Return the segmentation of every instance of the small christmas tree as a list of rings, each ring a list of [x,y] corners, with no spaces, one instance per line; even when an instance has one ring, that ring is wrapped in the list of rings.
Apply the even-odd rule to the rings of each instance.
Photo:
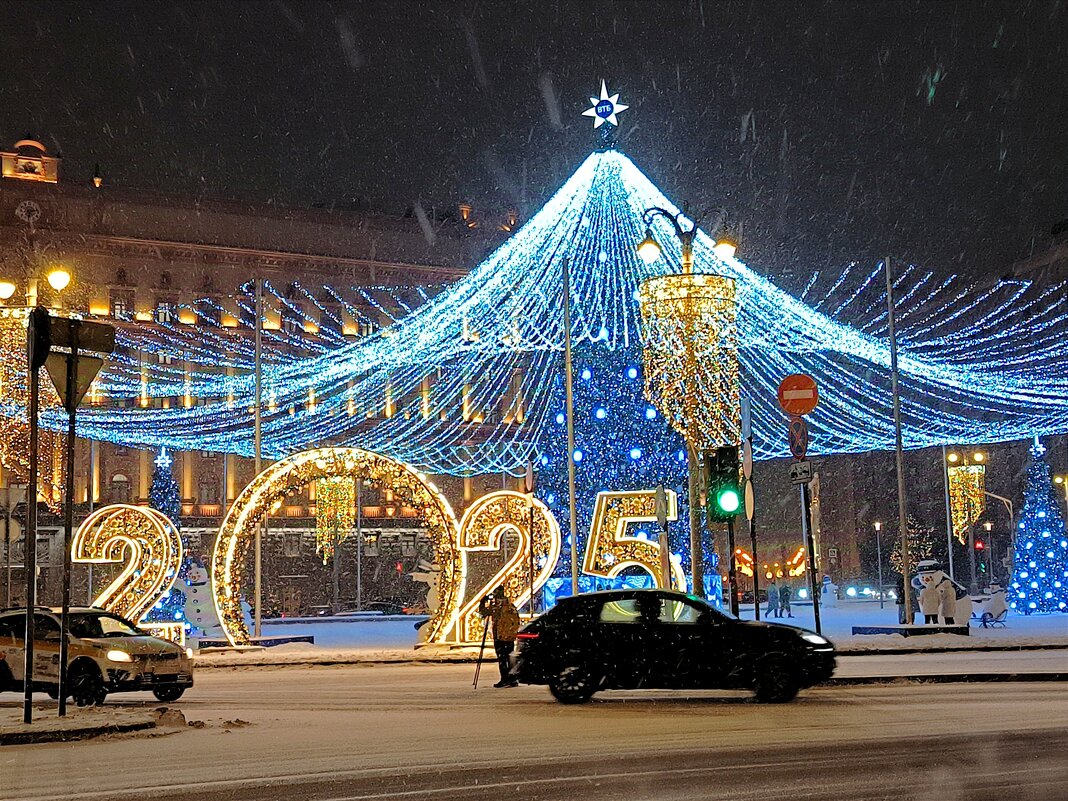
[[[181,502],[178,485],[172,474],[172,460],[165,448],[161,449],[156,461],[149,493],[149,502],[150,506],[168,517],[181,532]],[[185,557],[169,593],[146,615],[146,620],[171,622],[184,620],[185,616],[187,577],[189,566],[189,558]],[[183,548],[187,551],[187,544],[183,538]]]
[[[1050,469],[1044,458],[1045,449],[1036,437],[1030,450],[1031,458],[1027,466],[1024,508],[1017,527],[1014,557],[1014,573],[1009,596],[1009,606],[1025,614],[1060,612],[1068,611],[1068,540],[1065,535],[1065,524],[1053,495]]]
[[[941,559],[940,545],[933,528],[923,525],[909,514],[907,520],[909,557],[910,555],[909,570],[914,572],[919,561],[927,559]],[[898,573],[902,571],[901,547],[900,538],[896,538],[889,556],[889,561],[894,571]]]

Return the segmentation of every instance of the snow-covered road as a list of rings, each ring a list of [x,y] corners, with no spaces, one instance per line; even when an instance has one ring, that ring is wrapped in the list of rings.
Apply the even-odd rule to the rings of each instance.
[[[13,746],[0,749],[0,797],[7,799],[227,799],[458,798],[768,798],[789,789],[789,798],[883,798],[1058,798],[1067,785],[1068,683],[1022,683],[831,687],[807,691],[792,705],[762,706],[732,693],[604,693],[582,708],[557,705],[544,688],[471,689],[471,665],[346,666],[216,670],[199,673],[196,687],[179,703],[188,718],[207,725],[162,738],[124,737],[63,745]],[[153,705],[150,698],[114,696],[108,704]],[[5,693],[0,704],[17,704],[17,697]]]

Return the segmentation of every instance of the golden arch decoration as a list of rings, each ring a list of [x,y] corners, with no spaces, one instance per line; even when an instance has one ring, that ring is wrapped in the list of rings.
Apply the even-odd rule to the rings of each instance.
[[[385,456],[361,449],[348,447],[325,447],[302,452],[285,458],[269,466],[248,484],[232,505],[223,522],[214,548],[212,564],[212,589],[218,617],[229,642],[234,646],[252,644],[241,606],[246,557],[257,528],[272,510],[276,509],[287,495],[319,479],[350,477],[372,483],[390,491],[398,502],[418,510],[434,548],[436,563],[441,566],[439,606],[428,623],[427,641],[437,641],[454,620],[462,590],[462,559],[457,547],[458,535],[455,515],[446,498],[427,477],[410,466]]]

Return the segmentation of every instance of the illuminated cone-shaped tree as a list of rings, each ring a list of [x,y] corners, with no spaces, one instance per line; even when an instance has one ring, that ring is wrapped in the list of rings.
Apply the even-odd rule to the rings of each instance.
[[[181,532],[181,502],[178,484],[172,473],[172,460],[166,449],[162,448],[155,461],[155,466],[149,492],[149,503],[151,507],[162,513],[172,520],[176,528]],[[171,622],[184,620],[185,616],[186,595],[185,590],[187,586],[186,577],[189,565],[188,555],[183,561],[169,594],[159,601],[146,617],[151,621]],[[184,549],[188,554],[188,544],[183,538]]]
[[[1064,522],[1053,494],[1050,469],[1044,458],[1045,449],[1036,437],[1030,450],[1031,458],[1027,467],[1024,508],[1017,526],[1014,554],[1014,574],[1009,594],[1009,606],[1024,614],[1068,611],[1068,539],[1066,539]]]

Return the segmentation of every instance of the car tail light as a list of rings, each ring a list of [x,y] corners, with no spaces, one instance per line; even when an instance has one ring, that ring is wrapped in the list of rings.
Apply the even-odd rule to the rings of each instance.
[[[535,640],[539,638],[539,634],[535,632],[521,632],[516,635],[517,640],[526,641],[530,641]]]

